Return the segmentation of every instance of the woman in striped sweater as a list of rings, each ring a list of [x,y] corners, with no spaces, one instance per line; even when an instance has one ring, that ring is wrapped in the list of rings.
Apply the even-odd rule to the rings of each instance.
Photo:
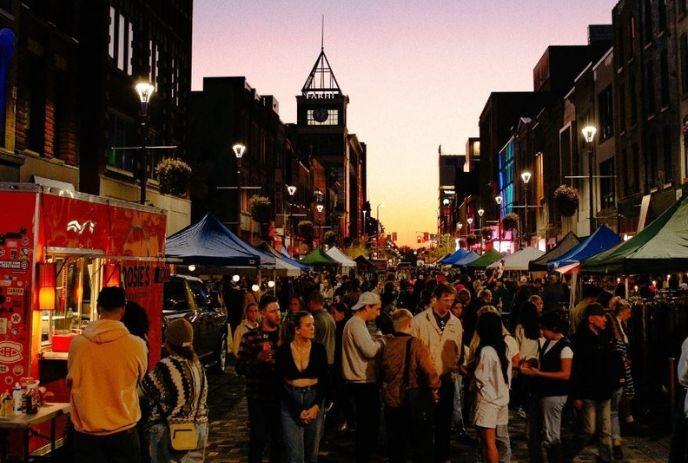
[[[147,374],[141,385],[141,393],[151,409],[151,413],[144,427],[147,435],[151,462],[156,463],[168,462],[183,463],[204,462],[208,433],[207,381],[203,367],[193,349],[193,329],[189,322],[184,319],[176,319],[167,326],[165,344],[170,355],[160,361],[152,371]],[[194,423],[197,434],[197,444],[195,449],[181,452],[173,450],[170,439],[169,424]]]

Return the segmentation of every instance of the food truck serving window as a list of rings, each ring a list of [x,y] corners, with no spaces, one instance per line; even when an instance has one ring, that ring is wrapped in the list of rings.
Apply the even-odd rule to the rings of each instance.
[[[97,291],[100,287],[102,271],[102,259],[90,257],[59,257],[54,259],[58,272],[56,287],[55,309],[51,311],[43,311],[41,319],[41,343],[44,347],[52,345],[53,335],[65,335],[77,332],[91,321],[97,319],[96,304]]]

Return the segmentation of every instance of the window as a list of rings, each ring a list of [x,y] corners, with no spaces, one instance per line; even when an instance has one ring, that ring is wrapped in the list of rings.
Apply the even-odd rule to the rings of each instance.
[[[127,75],[132,75],[133,71],[132,66],[133,68],[133,26],[131,22],[128,22],[127,37],[127,46],[126,67],[126,71]]]
[[[188,283],[192,293],[196,306],[200,308],[204,308],[209,307],[210,297],[204,285],[198,281],[194,281],[190,280]]]
[[[637,31],[636,28],[636,24],[635,17],[631,16],[629,20],[629,30],[630,38],[629,55],[630,53],[629,59],[635,52]]]
[[[638,112],[638,108],[636,94],[637,93],[636,88],[636,77],[635,72],[632,72],[629,78],[629,93],[631,108],[631,126],[635,125],[637,122]]]
[[[191,309],[188,304],[186,288],[184,281],[178,278],[172,278],[164,284],[163,300],[164,300],[163,310],[186,311],[190,311]]]
[[[117,18],[115,9],[111,5],[110,9],[110,13],[109,36],[109,55],[113,60],[115,57],[115,44],[116,36],[115,32],[116,24],[116,18]]]
[[[536,185],[536,197],[539,204],[544,201],[545,197],[544,188],[544,156],[541,152],[536,155]]]
[[[626,128],[626,99],[625,84],[621,82],[618,87],[619,109],[619,119],[620,125],[619,129],[623,132]]]
[[[680,62],[681,84],[681,88],[683,94],[688,93],[688,35],[685,33],[680,36]]]
[[[667,27],[667,7],[666,0],[658,0],[658,17],[659,27],[660,31],[665,31]]]
[[[599,119],[600,129],[600,143],[608,139],[614,135],[613,124],[613,98],[611,85],[608,85],[598,96]]]
[[[610,159],[599,164],[600,174],[600,193],[601,199],[600,203],[601,209],[614,208],[615,206],[615,179],[614,158]]]
[[[320,122],[314,118],[314,114],[316,110],[308,109],[307,112],[307,125],[338,125],[339,121],[338,114],[338,110],[334,109],[327,109],[327,116],[324,121]]]
[[[686,4],[687,0],[678,0],[678,11],[680,15],[685,15],[687,11],[687,6]]]
[[[639,148],[637,143],[634,143],[632,147],[632,153],[631,157],[629,161],[629,166],[631,169],[630,175],[631,180],[630,184],[629,193],[634,193],[640,191],[639,179],[640,179],[639,170]]]
[[[43,59],[32,54],[29,60],[29,76],[30,84],[27,89],[28,93],[27,100],[28,98],[27,133],[27,148],[37,153],[44,153],[45,129],[46,84],[45,77],[45,68]]]
[[[673,178],[673,162],[672,155],[673,157],[672,147],[671,132],[669,127],[665,127],[663,135],[663,146],[664,168],[664,178],[662,184],[672,182]]]
[[[125,70],[125,28],[126,22],[124,17],[121,13],[119,16],[118,23],[117,52],[117,56],[116,60],[118,69]]]
[[[652,167],[657,165],[657,154],[656,147],[657,143],[655,134],[651,134],[647,142],[644,159],[645,167],[645,191],[648,192],[655,186],[655,179],[653,175],[654,171],[655,171]]]
[[[656,104],[655,85],[654,81],[655,75],[654,65],[652,61],[648,61],[646,68],[646,81],[647,85],[645,91],[646,91],[648,110],[648,115],[655,113],[656,109]]]
[[[158,57],[159,52],[158,48],[156,44],[153,40],[150,40],[149,43],[150,59],[149,66],[149,78],[151,83],[156,84],[158,75],[158,61],[159,55]]]
[[[669,85],[668,54],[666,47],[661,53],[660,61],[661,71],[661,102],[663,108],[669,105],[669,98],[670,90]]]
[[[645,30],[645,42],[647,43],[652,41],[653,37],[652,19],[652,15],[651,0],[644,0],[644,4]]]

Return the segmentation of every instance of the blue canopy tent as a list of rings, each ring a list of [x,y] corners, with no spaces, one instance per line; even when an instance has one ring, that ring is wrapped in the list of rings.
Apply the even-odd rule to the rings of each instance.
[[[187,264],[211,265],[220,266],[246,266],[257,267],[260,262],[259,252],[255,250],[251,251],[237,245],[234,235],[215,217],[208,214],[198,222],[183,229],[167,238],[166,243],[166,257],[176,258]]]
[[[453,265],[457,262],[462,259],[469,254],[466,249],[460,248],[452,254],[446,257],[439,262],[439,264],[444,265]]]
[[[452,264],[454,266],[459,267],[463,267],[472,262],[480,257],[476,252],[470,251],[461,259]]]
[[[579,262],[587,258],[606,250],[610,249],[618,244],[622,241],[619,236],[605,225],[601,225],[595,232],[586,239],[556,260],[552,260],[547,263],[548,269],[554,269]]]

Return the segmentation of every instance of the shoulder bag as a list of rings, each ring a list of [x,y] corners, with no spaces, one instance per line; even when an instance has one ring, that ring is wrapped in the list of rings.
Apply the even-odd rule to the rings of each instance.
[[[168,422],[171,446],[173,450],[183,452],[196,449],[198,445],[198,431],[196,423],[194,418],[194,421],[186,423],[172,423]],[[196,404],[196,414],[200,408],[200,402],[203,396],[205,385],[205,375],[201,367],[201,386]]]

